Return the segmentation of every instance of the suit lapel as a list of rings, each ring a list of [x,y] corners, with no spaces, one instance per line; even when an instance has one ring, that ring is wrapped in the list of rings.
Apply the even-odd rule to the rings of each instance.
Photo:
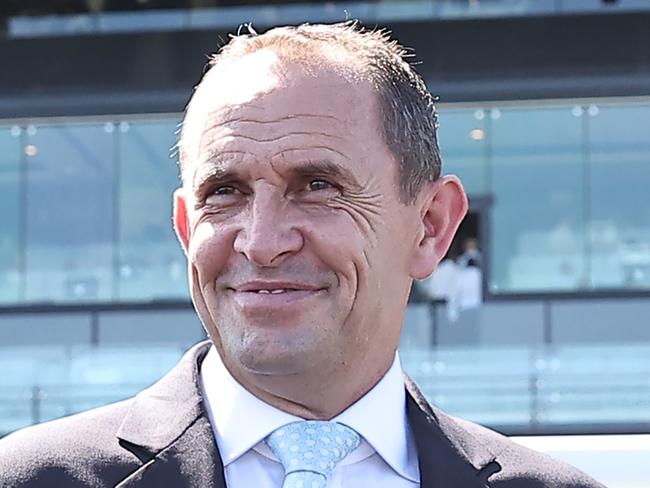
[[[211,428],[206,417],[201,416],[176,440],[116,486],[116,488],[157,488],[165,486],[186,487],[226,488],[223,472],[223,467],[215,445]]]
[[[429,404],[410,378],[406,377],[405,382],[407,393],[407,414],[417,448],[420,470],[421,488],[436,488],[447,486],[470,488],[488,488],[486,476],[500,469],[495,461],[495,455],[482,443],[465,429],[455,420]]]
[[[210,342],[203,342],[192,348],[172,371],[151,387],[137,395],[117,434],[120,445],[138,457],[142,463],[139,468],[117,484],[115,488],[151,488],[163,486],[187,487],[226,488],[223,466],[201,398],[199,382],[199,365],[209,350]],[[500,470],[493,453],[457,421],[429,404],[410,378],[405,377],[407,395],[407,414],[417,447],[421,479],[421,488],[438,488],[442,486],[461,486],[465,488],[487,488],[487,474]]]
[[[192,348],[172,371],[151,387],[137,395],[117,434],[121,446],[136,455],[143,464],[134,472],[117,484],[117,488],[142,488],[166,486],[187,487],[225,488],[223,467],[211,427],[202,403],[199,382],[199,365],[209,350],[210,342],[204,342]]]

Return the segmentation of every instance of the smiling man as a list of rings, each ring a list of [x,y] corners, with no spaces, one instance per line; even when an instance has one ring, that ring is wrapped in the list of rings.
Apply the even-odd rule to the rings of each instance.
[[[174,224],[187,257],[192,302],[211,340],[194,347],[174,370],[153,387],[125,402],[21,431],[0,442],[0,478],[2,486],[95,487],[258,487],[262,488],[439,487],[485,488],[596,487],[600,485],[575,469],[518,446],[493,431],[450,417],[427,403],[409,379],[404,380],[396,351],[411,283],[430,274],[445,253],[468,207],[461,183],[454,176],[441,176],[433,98],[411,66],[403,60],[404,50],[381,33],[365,31],[352,24],[276,28],[265,33],[235,37],[215,58],[187,107],[180,142],[182,187],[175,193]]]

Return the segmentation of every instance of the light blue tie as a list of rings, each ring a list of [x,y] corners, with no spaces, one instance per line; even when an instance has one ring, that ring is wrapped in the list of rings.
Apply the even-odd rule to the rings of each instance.
[[[284,467],[285,476],[282,488],[325,488],[327,484],[327,479],[337,464],[358,446],[360,442],[360,436],[352,429],[336,422],[326,421],[298,421],[286,425],[274,431],[266,438],[266,442]]]

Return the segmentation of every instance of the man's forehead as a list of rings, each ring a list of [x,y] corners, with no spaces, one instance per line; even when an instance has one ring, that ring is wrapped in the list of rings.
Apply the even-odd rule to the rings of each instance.
[[[350,67],[340,66],[324,58],[321,63],[318,55],[311,59],[295,59],[277,53],[271,49],[265,48],[237,58],[220,61],[208,72],[195,93],[192,103],[211,111],[240,107],[253,102],[270,93],[284,90],[295,94],[297,87],[308,87],[316,90],[336,87],[345,91],[370,90],[371,85],[352,73]]]
[[[205,97],[215,104],[224,103],[240,104],[245,103],[257,94],[267,92],[278,86],[282,80],[279,69],[281,62],[278,56],[273,50],[263,49],[235,59],[229,59],[221,61],[210,69],[199,87],[195,96]]]
[[[262,93],[270,91],[278,86],[279,78],[273,67],[277,62],[277,55],[270,50],[261,50],[234,60],[226,60],[211,68],[204,77],[193,95],[182,123],[181,155],[184,159],[183,163],[185,167],[197,157],[200,138],[205,128],[208,119],[217,116],[225,117],[237,107],[251,102]]]
[[[243,113],[266,120],[280,119],[285,115],[301,115],[315,122],[320,118],[324,124],[346,123],[346,119],[374,116],[372,97],[366,99],[365,107],[358,107],[359,98],[366,91],[370,93],[371,85],[359,79],[353,79],[322,67],[318,73],[311,69],[305,70],[283,58],[271,50],[264,49],[246,55],[237,62],[219,62],[206,76],[193,98],[183,123],[183,149],[189,165],[198,158],[205,135],[220,129],[227,130],[228,122],[242,118]],[[335,114],[340,116],[331,105],[340,105],[349,101],[341,120],[327,120]],[[320,96],[314,96],[313,91],[322,91],[337,100],[330,104]],[[288,103],[294,109],[288,112]],[[356,110],[346,110],[354,106]]]

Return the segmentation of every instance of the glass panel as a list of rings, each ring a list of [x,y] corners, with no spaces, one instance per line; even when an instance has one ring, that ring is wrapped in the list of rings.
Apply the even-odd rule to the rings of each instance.
[[[559,300],[551,304],[549,312],[552,318],[550,335],[555,342],[566,344],[581,344],[587,341],[596,341],[606,344],[623,343],[627,342],[632,343],[636,341],[650,345],[650,329],[645,318],[650,316],[650,299],[626,298],[600,298],[596,300],[576,299]]]
[[[151,343],[119,347],[88,346],[66,347],[62,346],[34,347],[4,347],[0,342],[0,371],[11,371],[16,374],[0,375],[0,436],[19,428],[128,398],[155,382],[171,369],[178,361],[185,350],[183,346],[174,344],[158,345]]]
[[[5,435],[13,431],[33,424],[34,420],[31,408],[32,404],[30,391],[23,388],[5,388],[0,391],[0,438]]]
[[[487,341],[481,338],[494,332],[504,335],[519,328],[542,328],[543,309],[541,302],[536,305],[516,300],[484,305],[478,327],[470,327],[462,319],[455,323],[459,340],[452,344],[445,336],[444,305],[437,306],[434,324],[423,305],[415,305],[406,318],[407,336],[415,340],[403,340],[400,346],[400,356],[403,368],[418,384],[425,395],[436,404],[451,413],[497,427],[528,429],[566,427],[584,428],[588,426],[597,431],[602,426],[647,424],[650,401],[650,343],[638,340],[639,334],[623,334],[614,340],[617,319],[626,324],[635,321],[631,317],[647,317],[650,300],[645,299],[612,299],[599,303],[598,307],[584,301],[550,300],[553,344],[543,345],[539,338],[526,338],[526,332],[520,333],[519,341]],[[512,317],[504,330],[499,331],[501,318],[508,312]],[[431,341],[428,331],[436,328],[435,340]],[[491,307],[495,313],[483,313]],[[640,330],[643,324],[639,322],[635,329]],[[585,335],[586,323],[591,331]]]
[[[113,226],[113,135],[109,127],[102,125],[66,125],[31,126],[27,128],[27,192],[26,297],[28,301],[76,302],[106,300],[112,299]]]
[[[406,319],[413,340],[401,342],[400,351],[402,366],[415,380],[428,398],[451,413],[501,428],[528,431],[589,426],[596,431],[618,424],[625,430],[646,427],[650,406],[650,344],[630,337],[617,341],[611,340],[616,317],[627,324],[630,317],[648,317],[650,298],[612,299],[600,304],[597,311],[585,301],[550,300],[553,344],[537,346],[522,334],[520,343],[481,340],[476,344],[446,344],[431,340],[432,316],[422,304],[411,309]],[[186,347],[180,342],[125,344],[22,346],[7,347],[0,340],[0,371],[13,371],[11,375],[0,375],[0,434],[31,423],[61,416],[128,397],[160,378],[178,361]],[[492,333],[501,325],[493,323],[509,313],[512,317],[505,329],[514,330],[518,327],[542,327],[542,305],[503,300],[496,304],[486,304],[484,309],[498,307],[490,315],[482,314],[478,338]],[[595,331],[588,333],[589,344],[585,342],[584,326],[580,340],[576,320],[571,317],[583,317],[583,324],[595,324]],[[558,333],[572,324],[576,340]],[[596,315],[601,316],[602,328],[595,319]],[[505,335],[509,331],[501,329],[497,334]],[[439,319],[436,327],[445,326]]]
[[[455,174],[460,177],[467,192],[472,195],[481,194],[487,192],[486,175],[486,136],[484,122],[485,114],[483,110],[443,110],[440,113],[439,143],[443,160],[443,174]]]
[[[461,347],[441,347],[435,350],[415,349],[400,349],[400,357],[404,370],[418,385],[425,396],[436,405],[455,415],[483,423],[502,427],[528,425],[531,419],[531,394],[530,381],[532,357],[531,350],[524,347],[497,347],[483,348]]]
[[[650,124],[650,105],[636,105],[616,107],[591,107],[589,111],[591,163],[590,181],[590,208],[591,286],[598,288],[650,288]]]
[[[570,290],[584,287],[587,283],[585,274],[584,213],[583,197],[584,161],[582,151],[582,108],[561,107],[563,108],[493,109],[490,113],[492,132],[492,184],[495,200],[491,221],[492,231],[492,273],[490,284],[492,291]]]
[[[17,126],[12,127],[4,127],[0,129],[0,205],[3,210],[3,217],[0,221],[0,303],[14,303],[20,301],[23,282],[23,277],[20,271],[20,209],[19,205],[21,144],[21,129]]]
[[[119,125],[120,135],[119,165],[120,169],[119,200],[120,223],[119,268],[119,299],[124,300],[139,300],[179,298],[188,298],[185,258],[172,229],[172,192],[179,184],[177,167],[169,154],[176,141],[175,131],[177,126],[177,120],[131,123],[123,122]]]

